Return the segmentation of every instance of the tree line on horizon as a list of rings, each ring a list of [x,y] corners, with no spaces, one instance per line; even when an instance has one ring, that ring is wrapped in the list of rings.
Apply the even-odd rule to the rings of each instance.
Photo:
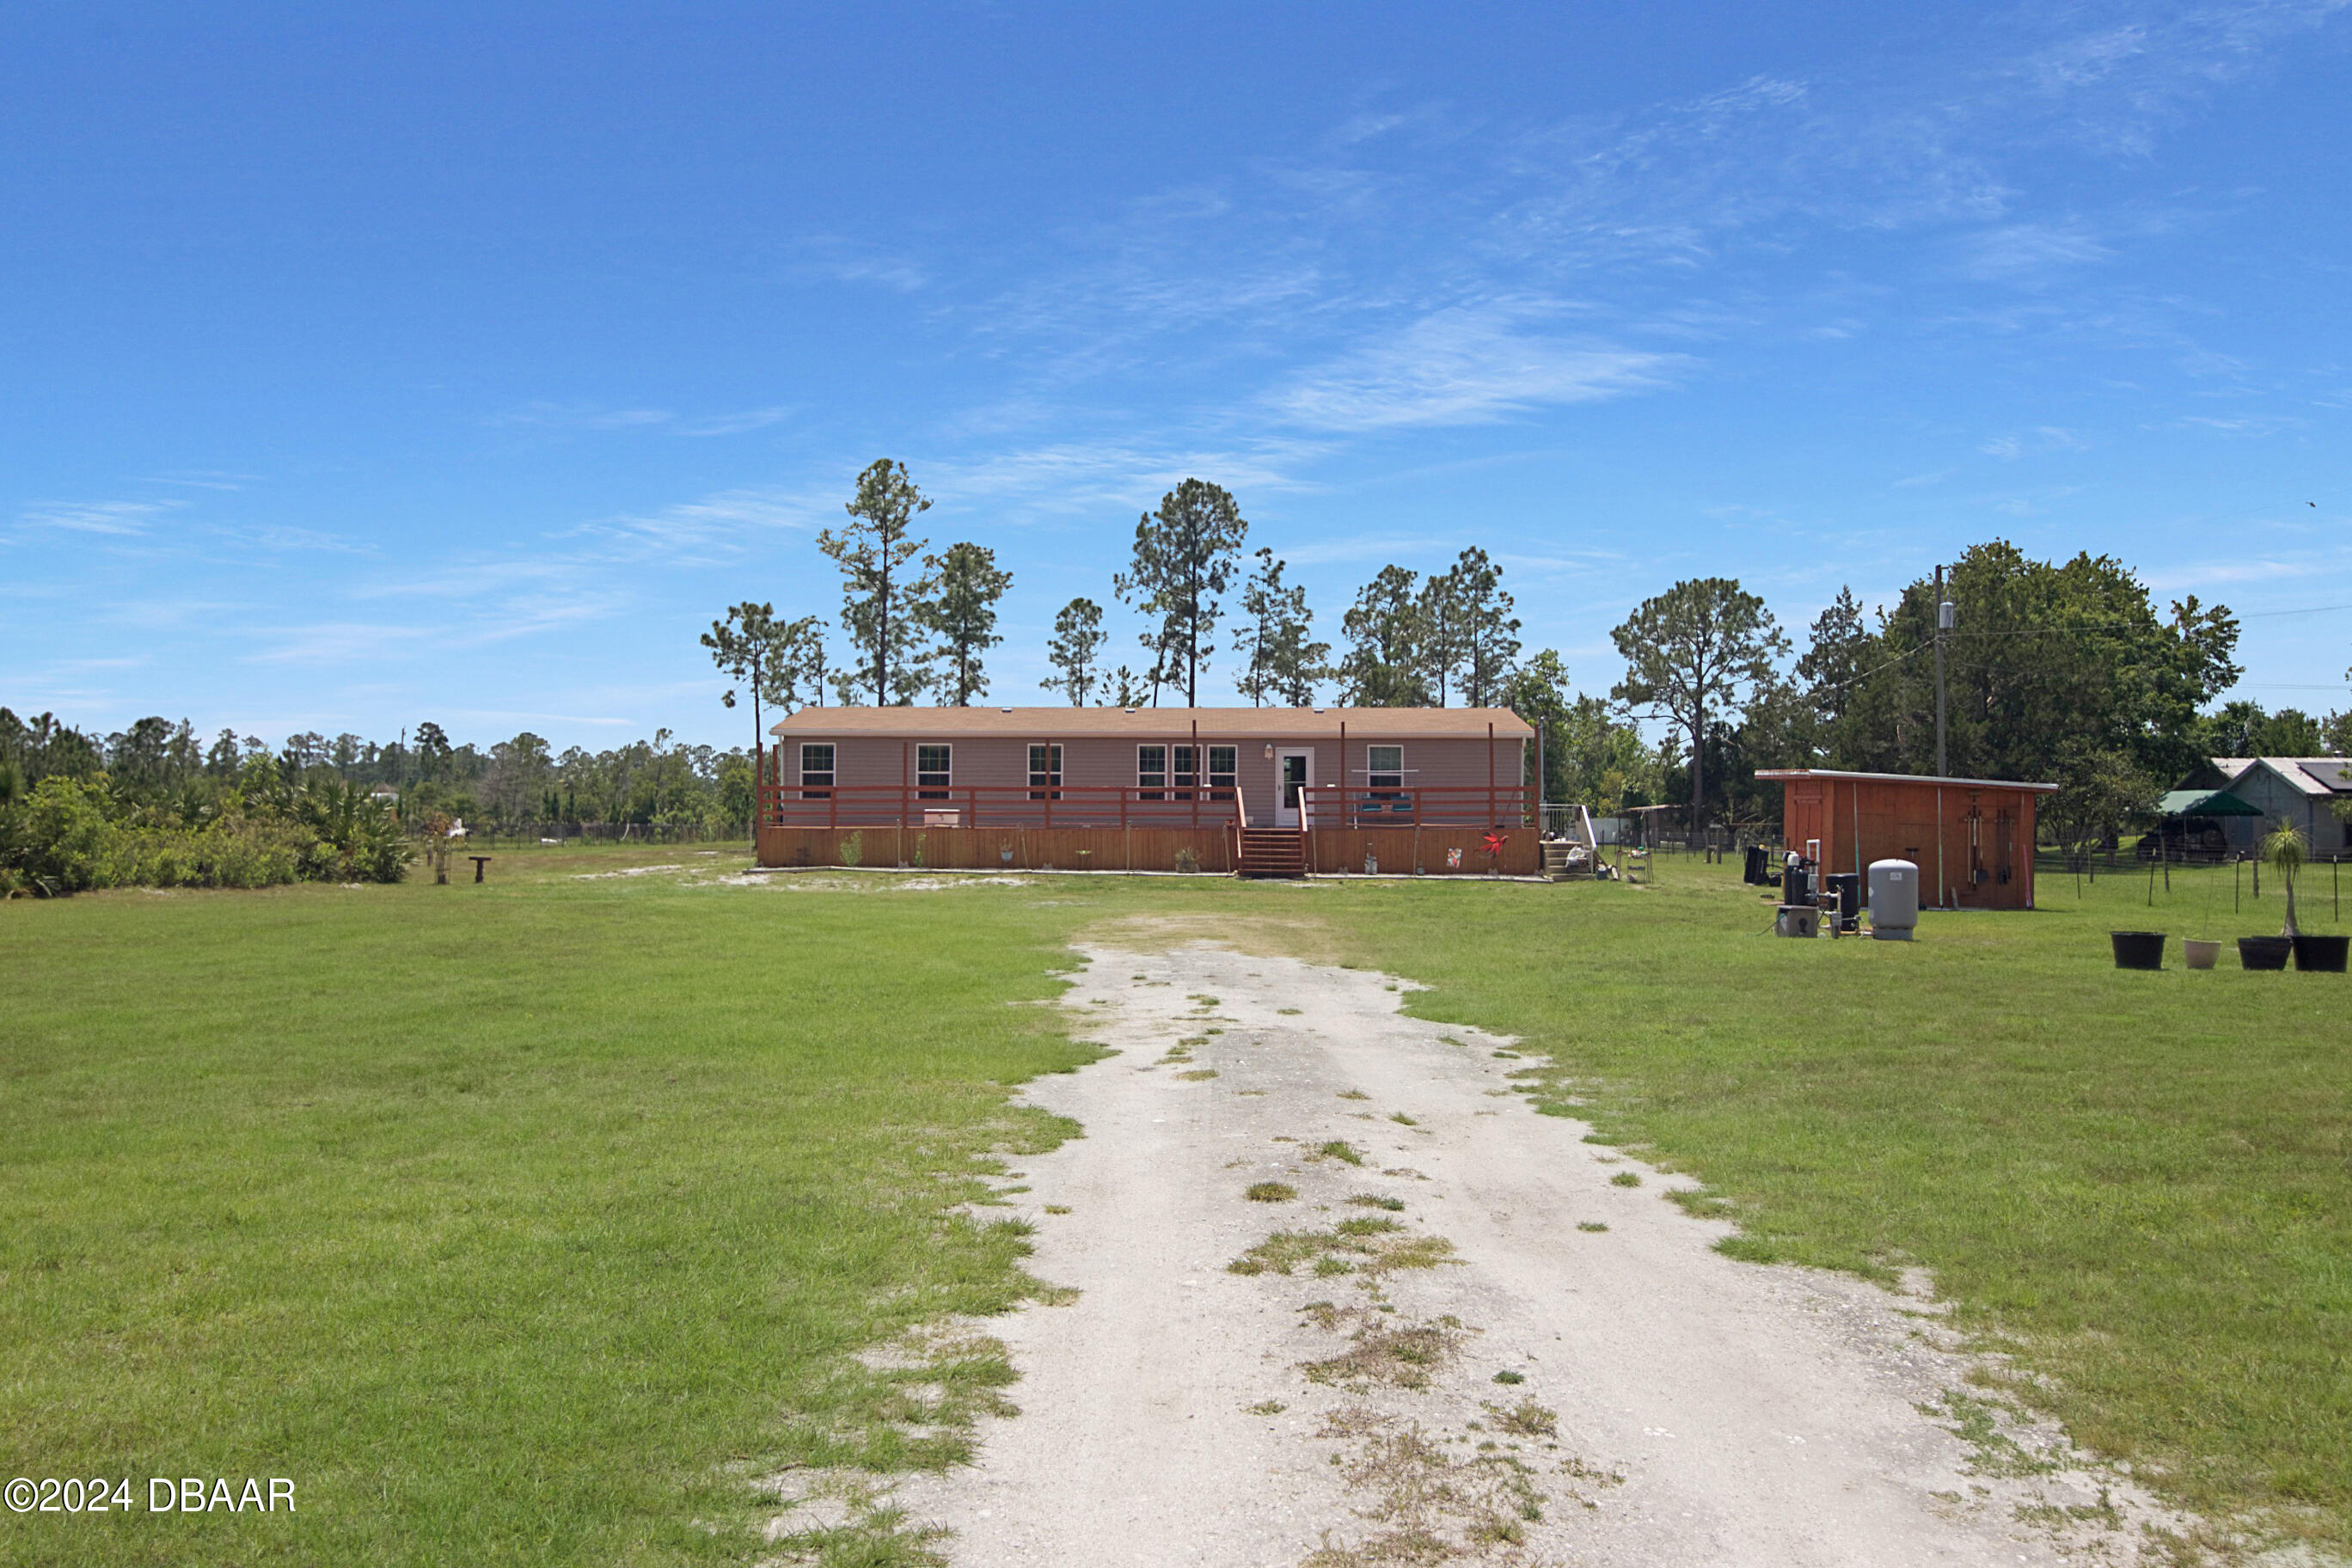
[[[274,748],[259,737],[225,730],[207,743],[189,723],[149,716],[113,734],[85,733],[45,712],[28,721],[0,706],[0,898],[36,886],[64,891],[124,885],[262,886],[294,880],[396,880],[408,858],[407,834],[440,820],[493,827],[637,824],[748,835],[757,799],[752,763],[743,752],[676,743],[669,731],[599,752],[574,746],[558,753],[530,731],[485,748],[453,742],[438,723],[424,722],[390,743],[304,731]]]
[[[1778,790],[1753,778],[1758,768],[1809,766],[1914,773],[1934,772],[1934,581],[1926,572],[1873,617],[1845,587],[1795,645],[1761,598],[1724,577],[1684,580],[1644,601],[1611,633],[1627,671],[1604,695],[1577,691],[1557,650],[1525,653],[1502,565],[1475,546],[1437,573],[1383,566],[1340,616],[1339,657],[1271,548],[1246,553],[1248,526],[1228,491],[1189,479],[1138,520],[1131,554],[1111,591],[1146,617],[1139,664],[1108,668],[1100,605],[1076,597],[1055,616],[1045,686],[1073,704],[1152,705],[1165,693],[1196,707],[1202,676],[1223,653],[1239,667],[1234,684],[1255,705],[1312,706],[1328,689],[1341,706],[1504,706],[1540,728],[1544,800],[1595,806],[1683,805],[1692,820],[1756,823],[1775,814]],[[159,836],[231,824],[249,837],[274,821],[292,835],[262,858],[271,867],[350,865],[355,823],[388,787],[412,820],[437,814],[488,823],[656,824],[743,832],[757,809],[751,751],[675,744],[669,731],[609,751],[554,750],[530,731],[481,749],[425,721],[390,743],[305,731],[273,748],[260,738],[148,717],[112,735],[82,732],[46,712],[27,721],[0,707],[0,874],[25,864],[29,842],[105,826]],[[1997,539],[1965,552],[1944,583],[1957,618],[1946,639],[1948,769],[1954,775],[2057,781],[2042,819],[2063,844],[2114,834],[2205,756],[2352,753],[2352,710],[2315,715],[2215,699],[2237,679],[2237,621],[2190,596],[2160,610],[2135,573],[2110,556],[2043,563]],[[929,505],[899,464],[884,460],[861,474],[847,525],[817,542],[841,567],[849,658],[834,666],[817,616],[780,620],[767,604],[738,605],[701,639],[752,706],[757,742],[766,710],[824,698],[966,704],[985,692],[998,605],[1012,580],[985,548],[964,541],[934,554],[910,526]],[[305,831],[340,812],[345,849]],[[1638,724],[1663,721],[1654,742]]]

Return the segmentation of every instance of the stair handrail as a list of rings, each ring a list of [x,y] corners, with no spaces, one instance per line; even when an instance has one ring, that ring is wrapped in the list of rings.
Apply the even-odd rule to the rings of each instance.
[[[1236,778],[1234,793],[1234,820],[1233,830],[1231,862],[1234,875],[1238,878],[1241,874],[1243,866],[1244,836],[1247,830],[1246,793]]]

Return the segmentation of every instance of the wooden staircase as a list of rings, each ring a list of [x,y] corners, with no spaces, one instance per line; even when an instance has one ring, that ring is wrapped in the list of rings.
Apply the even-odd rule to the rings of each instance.
[[[1296,828],[1264,828],[1244,826],[1239,829],[1239,859],[1237,875],[1244,878],[1299,879],[1307,875],[1305,835]]]

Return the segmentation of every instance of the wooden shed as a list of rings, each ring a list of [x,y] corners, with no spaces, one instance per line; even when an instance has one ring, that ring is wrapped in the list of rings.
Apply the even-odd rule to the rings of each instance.
[[[1953,909],[2032,909],[2036,797],[2059,788],[2052,784],[1802,769],[1758,771],[1756,778],[1783,783],[1783,841],[1787,848],[1812,856],[1825,872],[1865,872],[1870,862],[1889,858],[1910,860],[1921,868],[1923,906]]]

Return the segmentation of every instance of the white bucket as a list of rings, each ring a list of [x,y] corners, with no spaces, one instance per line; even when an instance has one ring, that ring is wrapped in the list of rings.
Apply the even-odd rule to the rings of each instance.
[[[2192,939],[2184,939],[2183,949],[2187,967],[2193,970],[2213,970],[2221,945],[2221,942]]]

